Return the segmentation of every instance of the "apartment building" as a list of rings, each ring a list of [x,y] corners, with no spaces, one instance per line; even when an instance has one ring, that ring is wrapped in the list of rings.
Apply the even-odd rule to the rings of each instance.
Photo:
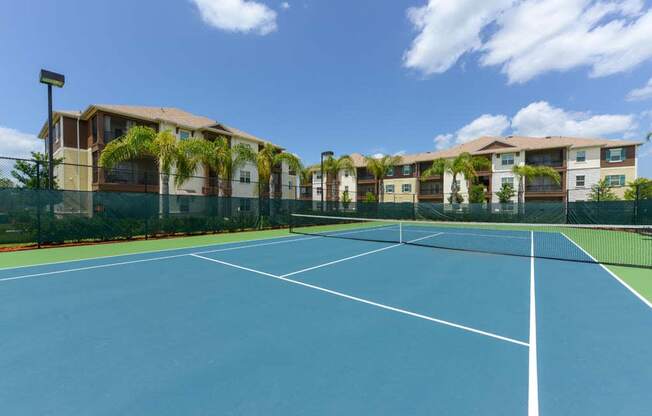
[[[479,171],[477,181],[485,186],[487,202],[498,202],[497,192],[504,183],[510,183],[515,190],[524,189],[524,200],[529,201],[571,201],[586,200],[592,186],[602,179],[606,179],[613,187],[621,186],[637,178],[637,164],[636,151],[641,142],[632,141],[561,137],[524,137],[520,136],[494,137],[486,136],[445,150],[403,155],[402,164],[391,169],[383,179],[382,202],[448,202],[453,176],[448,172],[441,176],[425,177],[421,174],[432,166],[433,161],[440,158],[453,158],[464,152],[490,160],[492,166],[485,171]],[[366,169],[363,155],[353,153],[352,157],[356,166],[355,182],[347,185],[349,190],[359,201],[364,200],[367,193],[376,194],[376,180]],[[522,188],[520,181],[525,180],[512,173],[513,166],[525,165],[548,166],[559,172],[561,180],[559,184],[547,177],[533,178],[525,182]],[[457,178],[459,188],[464,200],[469,201],[466,179],[460,174]],[[615,193],[620,197],[624,195],[625,188],[614,188]]]
[[[106,145],[124,135],[132,126],[139,125],[149,126],[157,131],[170,130],[181,140],[195,139],[213,140],[225,136],[231,145],[244,144],[257,151],[268,141],[212,119],[174,108],[116,105],[90,105],[85,111],[56,111],[53,116],[54,157],[63,159],[63,164],[56,167],[55,174],[60,188],[66,190],[140,192],[161,192],[161,185],[155,160],[148,158],[123,162],[110,170],[98,166],[99,156]],[[170,195],[216,195],[220,192],[215,173],[204,167],[200,167],[193,177],[178,187],[170,180]],[[231,180],[231,195],[239,197],[254,197],[258,195],[258,172],[255,164],[248,163],[237,170]],[[291,172],[285,163],[274,171],[269,192],[271,196],[277,198],[292,199],[296,197],[295,187],[297,183],[295,172]],[[46,122],[39,134],[40,139],[48,140],[48,127]]]

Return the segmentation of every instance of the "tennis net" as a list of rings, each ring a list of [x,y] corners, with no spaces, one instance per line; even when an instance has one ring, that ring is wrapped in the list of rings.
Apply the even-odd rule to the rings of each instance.
[[[652,268],[652,226],[577,225],[559,224],[483,223],[379,219],[303,214],[291,214],[290,233],[347,239],[391,243],[400,243],[435,248],[529,257],[626,266]]]

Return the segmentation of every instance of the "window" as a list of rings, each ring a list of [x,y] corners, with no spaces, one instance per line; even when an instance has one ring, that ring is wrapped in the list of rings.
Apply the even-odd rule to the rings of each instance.
[[[241,212],[247,212],[251,211],[251,201],[250,199],[242,198],[240,199],[239,210]]]
[[[514,187],[514,177],[502,177],[501,180],[501,186],[505,184],[508,184]]]
[[[412,185],[410,184],[402,184],[402,188],[401,188],[403,193],[411,193],[412,191]]]
[[[610,162],[619,162],[623,161],[626,157],[624,148],[615,148],[613,149],[608,149],[607,152],[607,161]]]
[[[624,186],[625,184],[625,175],[609,175],[605,178],[606,180],[608,185],[611,186]]]
[[[395,191],[395,185],[393,184],[389,184],[385,186],[385,192],[388,193],[394,193]]]
[[[345,192],[349,192],[349,186],[345,186]]]
[[[321,195],[322,193],[322,189],[323,188],[320,187],[316,188],[317,194],[317,195]]]
[[[349,171],[347,170],[344,171],[344,175],[347,179],[349,176]]]
[[[389,167],[386,173],[386,176],[390,177],[394,176],[394,169],[393,167]]]
[[[506,154],[501,154],[501,163],[503,166],[514,165],[514,154],[512,153],[504,153]]]
[[[251,172],[249,171],[240,170],[240,182],[243,183],[250,183],[251,181]]]
[[[180,140],[185,140],[189,139],[192,135],[190,131],[186,130],[181,130],[180,128],[179,132],[179,136]]]
[[[581,151],[577,151],[576,156],[576,162],[585,162],[586,160],[586,151],[582,150]]]
[[[585,185],[585,175],[577,175],[576,178],[576,187],[584,187]]]
[[[315,172],[315,176],[316,180],[320,180],[322,179],[322,175],[321,172],[317,172],[316,174]]]
[[[410,176],[412,172],[411,165],[404,165],[402,168],[402,174],[405,176]]]
[[[290,191],[293,187],[293,182],[290,180],[288,183],[288,188]]]

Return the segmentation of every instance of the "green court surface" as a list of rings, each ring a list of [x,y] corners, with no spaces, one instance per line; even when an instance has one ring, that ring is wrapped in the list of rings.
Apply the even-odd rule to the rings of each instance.
[[[132,254],[192,247],[197,247],[251,240],[284,237],[290,236],[287,230],[270,230],[207,235],[184,237],[174,237],[170,238],[103,243],[85,245],[26,250],[0,253],[0,268],[27,266],[59,262]]]
[[[0,253],[0,268],[27,266],[66,261],[124,255],[228,243],[291,236],[286,229],[196,236],[108,243],[52,248],[28,250]],[[646,247],[631,237],[629,233],[623,239],[623,233],[610,231],[578,229],[552,226],[545,231],[554,232],[562,232],[591,255],[599,259],[611,256],[616,249],[619,256],[631,256],[632,260],[638,258]],[[650,269],[609,265],[605,266],[645,298],[652,301],[652,278],[650,278]],[[387,223],[379,222],[361,224],[355,223],[311,227],[313,232],[352,230],[371,227],[383,227]],[[501,226],[502,230],[531,231],[526,225],[517,224]],[[474,224],[477,229],[496,229],[496,225]],[[437,224],[440,228],[447,225]],[[650,237],[637,236],[641,239]]]

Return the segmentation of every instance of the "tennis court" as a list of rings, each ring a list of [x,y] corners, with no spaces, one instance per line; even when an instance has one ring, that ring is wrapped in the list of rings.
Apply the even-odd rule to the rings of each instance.
[[[652,362],[652,304],[593,259],[582,243],[580,228],[535,230],[524,227],[448,227],[442,224],[418,226],[411,222],[316,218],[306,216],[289,236],[264,240],[82,260],[0,270],[0,350],[0,400],[7,415],[128,414],[298,414],[649,415],[651,410]],[[623,241],[649,238],[644,235],[604,229]],[[649,259],[649,245],[632,258],[645,264]]]

